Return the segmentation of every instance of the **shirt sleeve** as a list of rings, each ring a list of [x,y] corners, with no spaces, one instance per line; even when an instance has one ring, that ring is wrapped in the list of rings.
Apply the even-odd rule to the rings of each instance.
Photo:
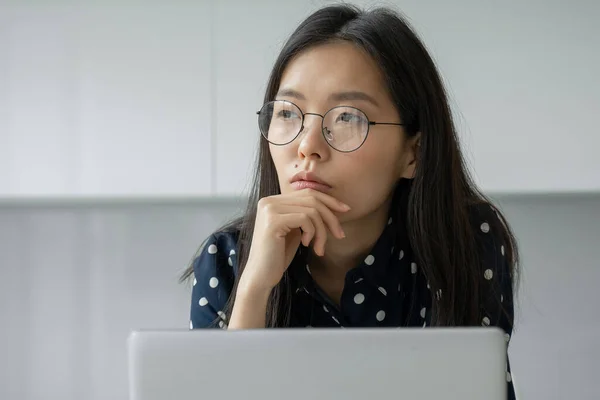
[[[507,349],[512,335],[514,315],[512,273],[510,260],[503,234],[503,224],[494,208],[488,204],[480,206],[476,214],[475,225],[477,238],[482,250],[480,254],[482,287],[481,285],[481,326],[496,326],[501,328],[504,332]],[[511,400],[515,399],[515,395],[509,361],[507,356],[506,376],[507,386],[507,399]]]
[[[226,316],[223,311],[231,294],[234,282],[237,265],[236,240],[231,234],[223,233],[218,233],[210,236],[205,243],[200,253],[193,263],[193,282],[190,315],[190,329],[209,328],[227,328]]]

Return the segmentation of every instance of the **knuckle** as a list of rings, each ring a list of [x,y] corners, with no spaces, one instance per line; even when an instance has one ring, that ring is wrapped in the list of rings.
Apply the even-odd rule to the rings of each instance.
[[[269,201],[268,197],[264,197],[260,199],[259,200],[257,203],[257,207],[260,209],[264,208],[268,203],[269,205]]]
[[[261,209],[264,213],[269,214],[273,213],[274,209],[274,204],[270,201],[266,201],[261,204]]]

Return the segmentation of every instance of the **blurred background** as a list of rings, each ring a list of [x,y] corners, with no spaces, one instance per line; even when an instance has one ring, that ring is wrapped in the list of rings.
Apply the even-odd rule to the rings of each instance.
[[[188,328],[189,287],[176,282],[203,239],[242,208],[259,135],[256,120],[271,65],[285,38],[306,15],[329,1],[244,0],[152,1],[0,1],[0,399],[126,400],[127,396],[126,338],[131,328]],[[522,245],[522,281],[518,296],[517,325],[510,351],[514,377],[521,399],[600,399],[600,269],[598,265],[600,237],[600,78],[600,2],[593,0],[561,1],[397,0],[384,2],[356,1],[357,5],[390,5],[407,15],[435,58],[446,82],[467,158],[479,185],[504,209]]]

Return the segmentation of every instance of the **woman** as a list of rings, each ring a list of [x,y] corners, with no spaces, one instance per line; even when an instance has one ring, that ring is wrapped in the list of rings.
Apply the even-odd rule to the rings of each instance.
[[[345,5],[325,7],[308,17],[289,38],[273,68],[257,121],[262,135],[254,184],[245,215],[211,235],[184,277],[194,275],[190,328],[219,327],[223,328],[314,327],[498,326],[505,330],[508,344],[513,324],[513,279],[517,263],[516,242],[504,218],[476,188],[464,165],[444,88],[435,66],[420,40],[401,17],[384,8],[367,12]],[[509,398],[514,396],[508,370]]]

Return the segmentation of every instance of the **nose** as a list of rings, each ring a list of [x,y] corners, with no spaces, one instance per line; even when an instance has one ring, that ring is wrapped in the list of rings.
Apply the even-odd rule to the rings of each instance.
[[[313,158],[322,160],[329,157],[330,152],[330,148],[323,138],[322,125],[323,116],[319,114],[305,113],[303,128],[300,133],[300,142],[298,148],[298,156],[301,158]]]

